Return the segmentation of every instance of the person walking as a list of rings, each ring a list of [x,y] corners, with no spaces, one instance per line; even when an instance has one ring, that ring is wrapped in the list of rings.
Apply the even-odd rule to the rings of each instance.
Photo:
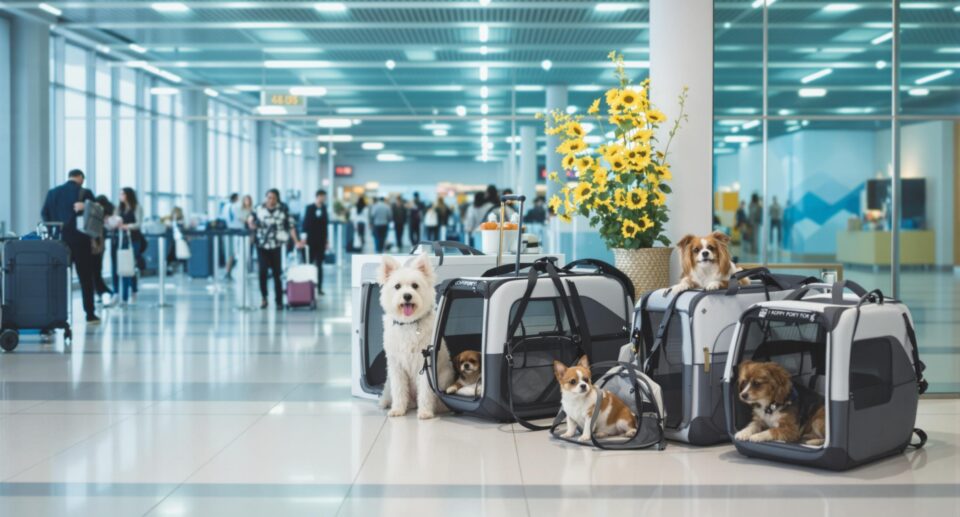
[[[435,242],[439,240],[439,217],[436,205],[431,205],[426,211],[423,221],[427,240]]]
[[[94,264],[90,237],[80,231],[77,226],[77,216],[83,213],[85,201],[94,199],[93,193],[82,187],[86,177],[80,169],[73,169],[68,174],[68,180],[63,184],[50,190],[47,195],[41,211],[42,220],[46,222],[63,222],[62,239],[71,251],[71,259],[79,277],[87,325],[94,325],[100,322],[95,312]]]
[[[777,247],[779,247],[782,240],[782,225],[783,209],[779,203],[776,196],[773,196],[769,210],[770,226],[770,242]]]
[[[407,220],[407,210],[405,201],[401,195],[397,195],[397,196],[392,207],[392,218],[394,226],[394,230],[396,239],[397,253],[402,252],[404,231]]]
[[[753,253],[759,253],[760,249],[760,244],[763,234],[762,229],[763,209],[759,194],[755,192],[751,196],[751,200],[748,207],[748,217],[751,230],[751,247]]]
[[[244,225],[244,219],[238,217],[240,199],[238,193],[232,193],[229,197],[228,201],[221,207],[221,213],[220,218],[224,221],[226,229],[231,230],[242,229]],[[225,269],[224,278],[228,280],[232,279],[232,270],[236,262],[236,250],[233,237],[229,235],[218,236],[214,237],[220,239],[221,245],[220,249],[225,250]],[[214,258],[219,261],[219,256]]]
[[[473,204],[468,209],[464,221],[463,230],[470,246],[475,246],[474,234],[479,228],[480,224],[484,223],[486,214],[493,208],[493,205],[487,201],[487,196],[482,192],[477,192],[474,196]]]
[[[749,244],[751,240],[749,220],[747,214],[746,203],[741,200],[735,215],[735,226],[739,232],[742,251],[744,253],[749,253]]]
[[[291,224],[291,219],[287,211],[281,203],[279,189],[269,189],[266,194],[264,203],[257,207],[253,214],[248,219],[248,227],[256,232],[257,251],[259,260],[259,285],[262,298],[261,309],[266,308],[268,304],[267,280],[268,272],[272,273],[274,288],[276,309],[280,310],[284,308],[283,297],[283,287],[281,282],[282,253],[288,239],[292,239],[297,248],[304,248],[303,244],[298,237],[295,225]]]
[[[324,295],[323,286],[323,266],[325,254],[329,247],[328,235],[329,219],[327,204],[327,192],[321,189],[315,193],[315,203],[306,207],[303,218],[302,230],[308,245],[308,260],[317,267],[317,280],[316,289],[320,295]]]
[[[121,280],[117,274],[116,265],[117,250],[125,243],[133,249],[135,269],[142,269],[142,254],[145,248],[145,238],[140,230],[143,220],[143,208],[138,202],[136,192],[131,187],[124,187],[121,191],[117,212],[121,219],[116,244],[112,246],[112,257],[114,261],[114,269],[113,276],[114,290],[121,293],[122,303],[135,302],[138,291],[138,280],[136,274],[132,277],[125,277]]]
[[[106,284],[103,277],[103,266],[105,250],[104,251],[106,226],[98,238],[94,238],[91,242],[93,255],[94,288],[96,296],[100,298],[102,305],[107,306],[111,304],[114,293]],[[103,208],[105,221],[114,215],[115,211],[115,207],[105,195],[96,196],[95,202]]]
[[[379,254],[384,252],[390,222],[393,216],[393,212],[386,202],[384,197],[379,197],[376,202],[370,210],[369,216],[374,240],[375,252]]]
[[[369,213],[365,197],[360,196],[356,203],[350,210],[350,220],[354,227],[356,239],[360,245],[354,249],[361,252],[364,250],[366,241],[365,239]]]
[[[439,230],[438,234],[438,238],[444,240],[446,239],[446,232],[450,223],[451,211],[444,201],[443,197],[438,196],[435,208],[437,213]]]
[[[423,222],[423,218],[424,208],[422,203],[419,199],[419,194],[414,192],[414,199],[410,204],[408,208],[409,220],[409,235],[412,247],[416,248],[420,242],[421,230],[421,226]]]

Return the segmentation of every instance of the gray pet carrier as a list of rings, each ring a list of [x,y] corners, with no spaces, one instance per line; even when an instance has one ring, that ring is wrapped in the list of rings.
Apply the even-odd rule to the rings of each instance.
[[[734,440],[736,448],[744,455],[835,470],[843,470],[904,451],[909,446],[922,447],[926,440],[925,432],[914,428],[919,397],[927,388],[910,312],[901,302],[887,298],[877,289],[869,293],[850,281],[836,284],[814,284],[800,288],[783,300],[757,304],[741,316],[731,350],[731,357],[724,374],[724,394],[728,432],[731,437],[750,422],[752,409],[738,399],[737,366],[744,360],[776,362],[789,371],[795,388],[815,391],[826,400],[826,440],[822,446],[777,442],[749,442]],[[910,443],[915,432],[920,440],[916,443]],[[847,288],[854,294],[843,294]]]
[[[799,276],[772,274],[763,267],[736,272],[728,289],[708,291],[698,289],[675,293],[662,289],[645,294],[634,315],[633,348],[644,360],[644,371],[662,387],[666,414],[665,428],[668,439],[699,445],[708,445],[728,441],[722,399],[722,376],[735,326],[744,310],[755,303],[783,298],[797,287],[814,279]],[[738,285],[741,278],[752,279],[749,285]]]
[[[526,265],[526,271],[497,268],[488,276],[450,280],[443,287],[433,345],[425,353],[425,368],[436,393],[445,404],[456,412],[502,421],[516,421],[529,429],[544,430],[550,427],[533,425],[528,420],[555,416],[560,409],[560,391],[553,372],[553,360],[571,364],[585,353],[597,362],[617,360],[620,346],[629,339],[629,319],[632,302],[630,281],[611,265],[598,261],[576,261],[559,270],[549,258]],[[472,396],[448,394],[437,388],[436,352],[441,342],[445,343],[452,357],[465,350],[478,350],[482,356],[482,389]]]
[[[602,396],[601,389],[616,396],[626,404],[634,414],[637,432],[633,437],[610,437],[600,439],[593,435],[589,444],[601,449],[616,450],[641,449],[655,447],[659,450],[665,449],[666,445],[663,424],[664,415],[662,394],[659,386],[643,373],[636,363],[622,361],[611,361],[591,364],[591,373],[599,376],[594,384],[597,388],[597,400],[591,420],[594,424],[599,421]],[[567,416],[562,408],[549,429],[553,438],[583,445],[588,445],[577,438],[566,438],[562,436]],[[584,429],[578,428],[578,436]]]

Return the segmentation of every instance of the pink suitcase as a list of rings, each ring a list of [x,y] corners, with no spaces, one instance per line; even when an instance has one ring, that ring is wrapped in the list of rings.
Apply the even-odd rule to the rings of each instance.
[[[287,302],[289,307],[309,307],[314,308],[316,304],[315,292],[316,288],[314,282],[298,282],[288,281],[286,287]]]

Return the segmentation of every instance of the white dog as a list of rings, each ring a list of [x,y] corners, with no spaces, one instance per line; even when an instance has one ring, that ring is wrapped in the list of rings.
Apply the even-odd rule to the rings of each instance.
[[[435,320],[435,276],[429,257],[424,254],[416,258],[410,265],[404,266],[391,257],[385,256],[378,272],[378,281],[381,285],[380,302],[383,309],[384,346],[387,362],[387,381],[380,402],[382,408],[390,408],[388,416],[400,416],[405,415],[415,397],[418,419],[432,419],[436,414],[448,410],[432,391],[428,383],[427,373],[420,374],[424,359],[422,353],[432,342]],[[437,373],[439,388],[444,389],[454,381],[454,374],[448,350],[442,343],[437,353]]]

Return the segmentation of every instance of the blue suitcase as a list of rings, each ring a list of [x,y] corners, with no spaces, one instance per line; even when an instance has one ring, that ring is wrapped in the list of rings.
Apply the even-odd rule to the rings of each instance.
[[[65,340],[71,340],[70,315],[70,279],[71,256],[69,248],[63,242],[54,240],[6,241],[3,250],[3,293],[2,324],[0,345],[8,352],[17,346],[15,340],[10,341],[3,331],[14,331],[33,329],[45,332],[63,328]]]
[[[205,234],[193,234],[187,233],[185,237],[190,249],[190,257],[187,263],[187,273],[192,278],[208,278],[212,276],[213,272],[213,263],[212,242],[209,236]]]

